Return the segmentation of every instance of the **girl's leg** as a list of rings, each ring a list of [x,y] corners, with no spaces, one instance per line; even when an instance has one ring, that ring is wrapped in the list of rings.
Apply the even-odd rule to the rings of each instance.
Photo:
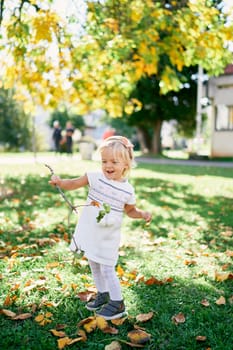
[[[107,291],[108,291],[108,286],[107,286],[104,278],[102,275],[101,270],[101,266],[100,264],[95,262],[91,260],[88,260],[89,264],[92,274],[95,283],[96,289],[97,287],[98,292],[103,293]]]
[[[111,300],[116,301],[120,301],[122,300],[122,296],[120,284],[119,280],[116,273],[115,268],[114,266],[102,265],[100,265],[100,269],[102,277],[102,278],[105,282],[105,284],[109,293],[110,297]]]

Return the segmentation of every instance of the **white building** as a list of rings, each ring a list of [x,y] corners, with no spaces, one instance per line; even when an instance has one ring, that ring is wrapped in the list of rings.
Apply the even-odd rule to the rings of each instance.
[[[210,78],[208,84],[208,96],[210,100],[211,105],[207,109],[207,113],[209,114],[211,121],[211,138],[210,157],[233,157],[233,64],[227,66],[223,74],[217,77]]]

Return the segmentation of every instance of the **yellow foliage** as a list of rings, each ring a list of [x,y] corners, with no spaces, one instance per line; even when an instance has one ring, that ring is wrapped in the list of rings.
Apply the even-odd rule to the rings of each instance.
[[[35,33],[35,41],[37,42],[41,40],[47,40],[48,42],[52,42],[52,38],[53,38],[52,34],[57,32],[58,28],[58,24],[60,20],[60,19],[56,13],[48,11],[44,11],[40,10],[32,20],[32,25],[34,29]]]
[[[137,23],[138,22],[142,19],[143,15],[144,5],[142,1],[136,0],[134,0],[130,2],[131,12],[131,19],[135,22]]]
[[[105,24],[105,25],[115,33],[118,33],[119,29],[119,25],[117,20],[113,18],[108,18],[104,20]]]

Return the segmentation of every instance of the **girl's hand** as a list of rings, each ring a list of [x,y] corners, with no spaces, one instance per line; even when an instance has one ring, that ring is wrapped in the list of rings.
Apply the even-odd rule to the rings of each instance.
[[[151,213],[145,211],[143,212],[142,213],[142,218],[147,222],[145,223],[150,223],[150,222],[152,218],[152,217]]]
[[[51,181],[50,179],[49,184],[53,185],[54,186],[60,186],[61,182],[62,181],[60,177],[55,175],[52,175],[51,177]]]

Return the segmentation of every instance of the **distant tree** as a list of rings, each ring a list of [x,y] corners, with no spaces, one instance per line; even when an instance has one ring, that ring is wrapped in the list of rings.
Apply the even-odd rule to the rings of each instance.
[[[21,149],[28,150],[31,148],[31,134],[32,136],[31,127],[31,121],[30,116],[25,113],[22,106],[13,98],[13,91],[11,90],[0,89],[0,143],[5,149],[10,150],[17,150]]]
[[[20,0],[10,1],[2,0],[0,11],[1,32],[0,37],[1,65],[1,81],[5,88],[15,87],[16,98],[24,102],[25,110],[32,112],[35,107],[39,105],[56,109],[63,100],[76,108],[76,113],[82,115],[98,109],[104,109],[110,117],[119,117],[136,112],[135,117],[140,117],[137,113],[142,105],[142,101],[131,98],[132,92],[140,86],[141,82],[147,79],[156,79],[161,96],[183,88],[183,68],[200,65],[210,77],[223,73],[225,66],[232,61],[232,53],[229,46],[232,41],[233,23],[220,0],[193,1],[181,0],[110,0],[98,1],[94,0],[84,1],[86,6],[84,30],[70,31],[70,23],[80,24],[81,20],[76,11],[64,18],[59,16],[54,0]],[[151,130],[155,134],[151,143],[151,151],[157,153],[159,149],[158,131],[161,127],[159,119]],[[72,0],[72,4],[79,10],[79,0]]]
[[[132,99],[139,100],[142,104],[142,108],[138,111],[133,112],[130,116],[124,116],[128,121],[129,125],[136,126],[140,134],[140,139],[144,145],[148,150],[152,150],[156,153],[161,152],[161,144],[160,133],[163,121],[176,120],[178,124],[178,129],[187,136],[192,136],[196,123],[195,119],[196,111],[196,97],[197,85],[193,77],[197,67],[190,67],[188,68],[184,68],[181,74],[183,76],[180,78],[183,82],[183,87],[178,91],[171,91],[164,95],[160,94],[159,80],[154,74],[154,76],[142,78],[138,83],[131,95]]]

